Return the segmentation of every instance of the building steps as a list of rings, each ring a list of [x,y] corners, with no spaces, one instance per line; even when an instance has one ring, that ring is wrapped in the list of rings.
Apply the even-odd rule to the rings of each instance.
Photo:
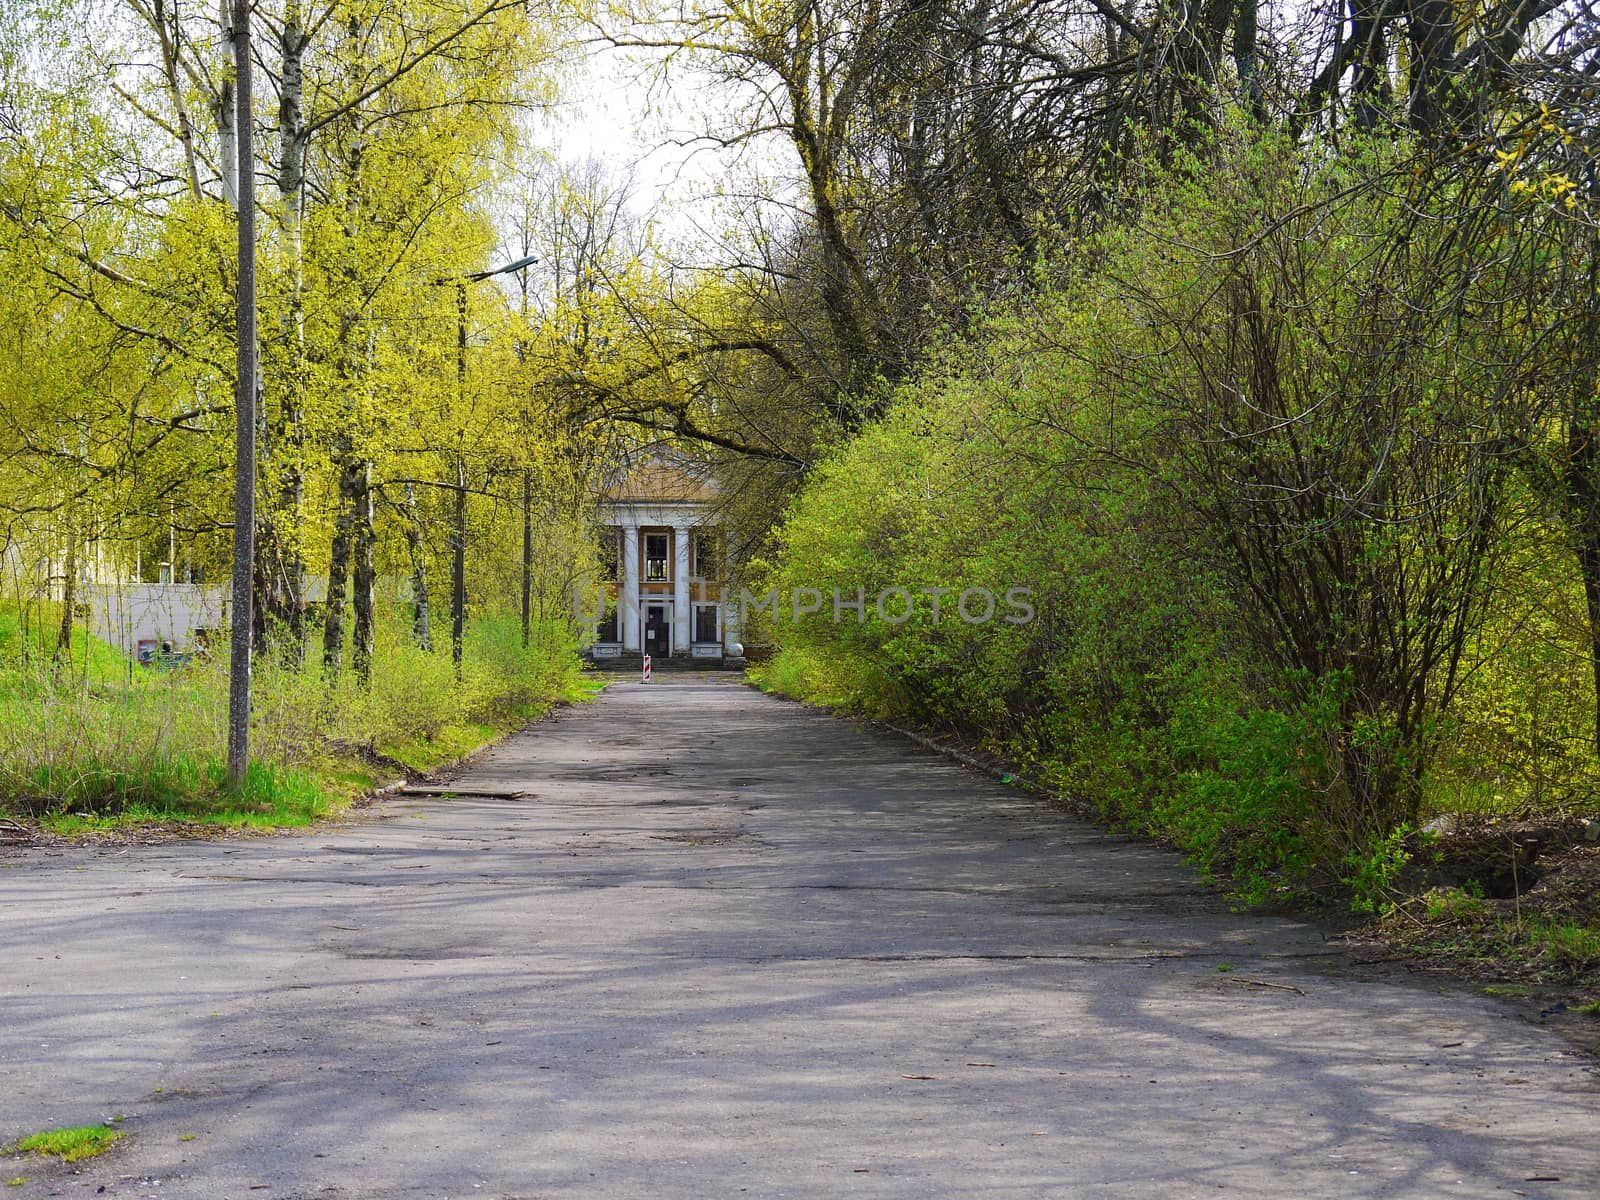
[[[688,655],[666,657],[652,655],[652,671],[736,670],[744,667],[745,659],[726,656],[715,658],[695,658]],[[626,652],[620,655],[595,658],[591,657],[589,661],[596,670],[638,674],[642,672],[642,655],[638,652]]]

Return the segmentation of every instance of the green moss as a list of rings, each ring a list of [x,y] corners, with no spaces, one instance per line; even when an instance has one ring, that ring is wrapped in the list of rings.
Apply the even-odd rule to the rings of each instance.
[[[126,1135],[104,1123],[90,1126],[64,1128],[36,1133],[20,1139],[5,1149],[13,1153],[29,1153],[56,1158],[64,1162],[74,1162],[102,1154]]]

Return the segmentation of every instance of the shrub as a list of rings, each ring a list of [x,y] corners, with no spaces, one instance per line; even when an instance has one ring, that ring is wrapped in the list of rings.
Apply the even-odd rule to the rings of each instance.
[[[1536,269],[1490,220],[1467,229],[1417,220],[1410,193],[1436,185],[1401,145],[1359,148],[1322,162],[1277,137],[1241,125],[1154,178],[1137,225],[1112,225],[1039,270],[1039,292],[989,309],[943,344],[921,376],[897,387],[884,415],[820,462],[787,512],[758,583],[787,592],[1027,586],[1038,618],[1027,624],[938,621],[926,596],[904,622],[833,620],[829,611],[773,625],[779,653],[763,673],[768,685],[804,697],[955,730],[1018,757],[1119,824],[1166,837],[1249,900],[1341,881],[1361,905],[1378,907],[1440,782],[1519,774],[1553,796],[1593,775],[1571,751],[1594,704],[1581,694],[1583,599],[1570,569],[1556,570],[1497,430],[1519,426],[1535,393],[1526,328],[1499,323],[1495,297],[1514,293]],[[1540,604],[1569,616],[1542,622],[1552,653],[1504,656]],[[1452,731],[1479,738],[1469,753],[1447,743]],[[1532,721],[1533,706],[1559,713],[1559,725]]]

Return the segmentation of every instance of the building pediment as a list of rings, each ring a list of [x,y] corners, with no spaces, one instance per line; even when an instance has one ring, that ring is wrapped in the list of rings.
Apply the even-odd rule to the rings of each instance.
[[[628,464],[601,491],[601,503],[632,505],[685,504],[710,504],[717,499],[719,488],[694,463],[680,455],[658,449]]]

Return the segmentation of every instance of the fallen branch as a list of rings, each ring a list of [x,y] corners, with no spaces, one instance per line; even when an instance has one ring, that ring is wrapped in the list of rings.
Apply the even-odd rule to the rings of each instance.
[[[1263,988],[1287,991],[1302,996],[1307,996],[1306,992],[1299,987],[1228,974],[1220,977],[1223,981]]]

